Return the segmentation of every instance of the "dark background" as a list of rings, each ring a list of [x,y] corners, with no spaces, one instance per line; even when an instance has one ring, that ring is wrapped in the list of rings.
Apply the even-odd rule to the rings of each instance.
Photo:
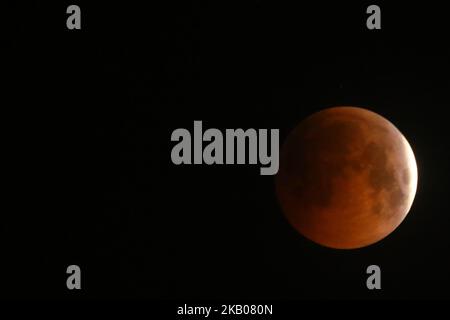
[[[12,38],[5,41],[11,55],[7,60],[11,102],[4,120],[11,128],[5,141],[5,171],[13,177],[5,182],[6,187],[1,237],[2,297],[53,298],[261,299],[408,298],[449,298],[450,245],[448,120],[450,59],[448,21],[442,4],[380,3],[383,29],[371,31],[366,28],[366,7],[372,3],[349,4],[325,2],[283,4],[276,2],[248,1],[239,4],[200,2],[133,4],[128,2],[95,4],[77,0],[82,12],[82,31],[66,30],[67,3],[52,4],[36,1],[13,5],[21,17],[10,24]],[[202,120],[205,128],[280,128],[281,142],[297,123],[315,111],[335,105],[365,106],[392,121],[407,137],[415,153],[419,169],[418,191],[411,211],[399,228],[384,240],[366,248],[347,251],[333,250],[316,245],[296,233],[282,216],[274,192],[273,177],[259,175],[259,165],[209,166],[174,166],[170,159],[172,130],[182,127],[192,130],[194,120]],[[76,292],[66,290],[66,268],[73,263],[82,268],[82,291]],[[366,268],[375,263],[382,269],[382,291],[366,290]]]

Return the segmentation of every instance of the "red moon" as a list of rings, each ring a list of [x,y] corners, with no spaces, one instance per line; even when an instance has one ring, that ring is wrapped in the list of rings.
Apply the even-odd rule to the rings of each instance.
[[[383,239],[397,228],[410,210],[415,196],[417,185],[417,167],[414,154],[407,140],[393,124],[381,116],[371,111],[356,107],[333,107],[316,113],[301,122],[288,136],[281,150],[280,167],[275,179],[276,191],[283,213],[292,226],[305,237],[323,246],[340,249],[352,249],[364,247]]]

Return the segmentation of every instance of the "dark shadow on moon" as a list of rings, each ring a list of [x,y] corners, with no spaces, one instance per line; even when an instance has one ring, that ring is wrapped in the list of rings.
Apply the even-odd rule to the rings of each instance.
[[[392,153],[391,149],[371,141],[365,150],[361,160],[370,163],[369,176],[369,182],[376,195],[384,191],[385,191],[390,210],[380,210],[381,206],[375,205],[373,209],[373,213],[378,214],[382,214],[387,216],[391,216],[395,214],[397,208],[401,207],[405,202],[407,195],[402,189],[401,181],[396,177],[396,168],[389,160],[388,153]],[[403,169],[402,172],[404,178],[405,173],[405,169]],[[409,181],[409,173],[407,173],[408,179]]]

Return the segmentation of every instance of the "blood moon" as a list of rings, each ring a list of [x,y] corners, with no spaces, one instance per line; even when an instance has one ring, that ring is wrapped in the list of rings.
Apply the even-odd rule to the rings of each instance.
[[[417,166],[413,152],[407,140],[395,126],[383,117],[366,109],[354,107],[334,107],[317,112],[300,123],[287,138],[281,150],[280,169],[275,179],[277,196],[287,219],[296,230],[312,241],[331,248],[350,249],[363,247],[381,240],[397,228],[410,210],[417,189]]]

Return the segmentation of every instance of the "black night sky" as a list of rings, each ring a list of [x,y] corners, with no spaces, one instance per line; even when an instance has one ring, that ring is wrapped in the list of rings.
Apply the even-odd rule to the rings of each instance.
[[[382,13],[382,30],[367,30],[365,10],[370,3],[350,4],[322,2],[281,4],[277,2],[249,1],[241,4],[202,2],[132,4],[128,2],[104,5],[78,1],[82,11],[82,30],[67,31],[65,9],[69,3],[49,4],[37,1],[15,5],[23,18],[10,26],[15,36],[8,44],[13,54],[9,62],[14,98],[11,110],[12,137],[20,142],[14,144],[7,169],[14,177],[8,183],[1,236],[2,262],[1,297],[53,298],[228,299],[375,299],[450,298],[450,207],[448,198],[450,173],[449,128],[450,57],[448,20],[442,4],[400,5],[379,3]],[[205,128],[280,128],[280,143],[299,122],[317,110],[340,105],[365,106],[392,121],[409,140],[418,162],[419,182],[412,210],[398,229],[385,239],[366,248],[344,251],[324,248],[300,236],[284,219],[275,197],[273,176],[260,176],[259,165],[174,166],[171,161],[171,132],[178,128],[192,129],[194,120],[202,120]],[[73,263],[82,268],[82,291],[72,293],[66,289],[66,268]],[[377,263],[382,270],[382,291],[369,291],[366,287],[366,266]]]

